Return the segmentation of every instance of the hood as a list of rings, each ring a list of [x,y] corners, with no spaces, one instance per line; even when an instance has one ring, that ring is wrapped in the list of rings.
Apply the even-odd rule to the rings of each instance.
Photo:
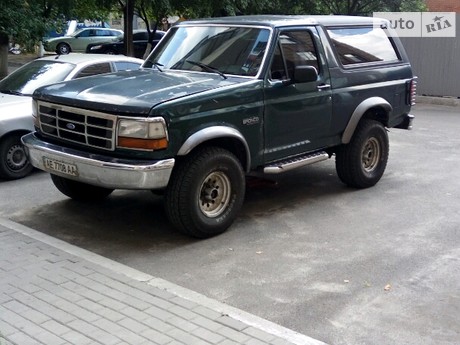
[[[225,79],[216,74],[206,73],[175,71],[162,71],[147,69],[121,72],[110,74],[93,76],[56,84],[40,88],[34,92],[34,97],[42,100],[106,112],[117,113],[127,113],[148,114],[152,108],[166,101],[173,100],[193,94],[246,81],[249,79],[231,77]]]

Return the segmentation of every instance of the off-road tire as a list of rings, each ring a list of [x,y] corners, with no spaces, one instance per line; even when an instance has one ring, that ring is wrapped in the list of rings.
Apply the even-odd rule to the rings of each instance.
[[[91,185],[68,179],[57,175],[51,174],[51,178],[53,183],[60,192],[69,197],[75,200],[80,201],[97,201],[101,200],[105,198],[113,192],[113,189],[110,189]]]
[[[363,119],[359,123],[349,144],[343,145],[339,147],[336,153],[336,167],[337,173],[341,181],[351,187],[358,188],[367,188],[375,185],[381,178],[385,170],[387,164],[389,152],[389,143],[387,131],[383,124],[375,120]]]
[[[8,180],[20,179],[32,172],[33,168],[26,155],[24,147],[21,142],[21,135],[16,134],[14,135],[9,135],[0,141],[0,178]]]
[[[245,175],[240,162],[232,153],[224,149],[216,147],[205,147],[197,150],[177,162],[165,194],[165,205],[166,213],[171,223],[181,232],[187,235],[199,238],[208,238],[224,232],[234,221],[244,201],[245,189]]]

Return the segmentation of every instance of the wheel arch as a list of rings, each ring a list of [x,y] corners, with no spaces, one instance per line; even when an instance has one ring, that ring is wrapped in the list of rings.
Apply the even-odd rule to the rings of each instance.
[[[380,122],[384,125],[388,125],[389,116],[393,109],[390,103],[383,98],[379,97],[372,97],[365,100],[358,105],[354,111],[342,135],[342,144],[348,144],[351,140],[355,131],[357,126],[361,119],[366,118],[374,119]]]
[[[184,156],[199,147],[206,145],[210,145],[223,148],[233,153],[240,161],[246,173],[250,170],[251,162],[250,150],[247,142],[243,135],[239,131],[234,128],[225,126],[212,126],[200,130],[188,137],[179,150],[177,154],[179,156]]]
[[[0,135],[0,142],[5,139],[12,136],[18,136],[16,135],[22,136],[27,134],[31,132],[30,130],[22,129],[16,129],[18,130],[14,130],[6,132]]]

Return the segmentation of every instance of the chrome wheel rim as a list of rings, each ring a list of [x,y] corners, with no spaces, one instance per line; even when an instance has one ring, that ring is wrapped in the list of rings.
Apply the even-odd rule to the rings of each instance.
[[[200,188],[199,207],[202,213],[208,217],[212,218],[217,217],[225,211],[230,202],[231,188],[231,184],[227,175],[220,171],[216,171],[209,174],[204,180]]]
[[[381,151],[379,143],[376,138],[373,137],[368,139],[363,148],[362,153],[362,165],[363,169],[367,172],[371,172],[376,169],[380,160],[381,155]]]

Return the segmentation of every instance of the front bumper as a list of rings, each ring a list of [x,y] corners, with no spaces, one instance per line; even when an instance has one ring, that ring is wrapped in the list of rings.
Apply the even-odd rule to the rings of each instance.
[[[42,141],[34,133],[30,133],[22,137],[22,142],[25,146],[26,152],[32,165],[37,168],[53,174],[81,182],[97,186],[114,189],[161,189],[167,186],[175,161],[174,159],[157,160],[153,161],[119,159],[102,155],[89,153],[52,144]],[[76,167],[76,169],[73,175],[60,171],[50,169],[48,165],[45,164],[45,160],[51,160]]]

